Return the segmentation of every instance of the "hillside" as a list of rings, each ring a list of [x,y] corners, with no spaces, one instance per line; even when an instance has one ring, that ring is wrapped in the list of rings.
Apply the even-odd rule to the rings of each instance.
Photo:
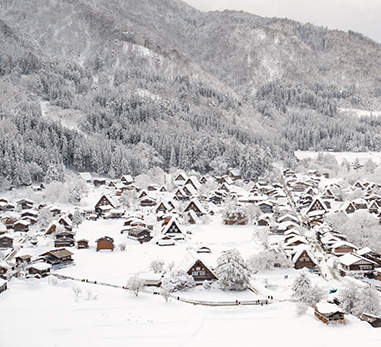
[[[109,1],[105,3],[98,0],[26,0],[21,2],[9,1],[0,7],[0,82],[4,87],[0,93],[2,133],[0,147],[2,151],[1,176],[15,185],[32,181],[62,179],[64,168],[118,176],[124,173],[138,174],[156,166],[166,169],[173,167],[220,174],[230,167],[240,167],[247,178],[263,175],[271,166],[272,161],[285,161],[292,166],[294,149],[381,150],[379,135],[381,124],[376,117],[361,118],[342,113],[341,109],[380,110],[381,82],[381,49],[379,44],[357,33],[347,33],[276,18],[265,18],[241,12],[201,12],[180,1],[166,0],[151,2],[147,0]]]

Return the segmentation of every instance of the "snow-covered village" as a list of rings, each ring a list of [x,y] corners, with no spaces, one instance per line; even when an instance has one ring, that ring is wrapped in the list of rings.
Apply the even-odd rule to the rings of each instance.
[[[381,30],[379,17],[381,3],[371,0],[343,1],[249,0],[9,0],[0,2],[0,347],[135,346],[182,347],[281,346],[373,346],[380,342],[381,311]]]
[[[373,343],[378,340],[377,328],[381,325],[380,310],[381,270],[380,217],[380,184],[360,177],[379,178],[380,167],[370,158],[356,159],[351,163],[345,159],[339,165],[333,154],[320,154],[314,158],[300,159],[297,170],[281,169],[271,176],[253,181],[242,180],[240,170],[230,170],[223,176],[202,176],[177,170],[167,173],[157,169],[135,177],[125,175],[115,180],[92,177],[91,173],[81,173],[65,183],[54,182],[17,188],[11,187],[1,193],[1,264],[1,345],[18,345],[31,342],[43,346],[66,346],[80,339],[86,345],[118,344],[129,342],[143,346],[160,340],[159,345],[228,344],[254,340],[263,345],[271,345],[281,341],[286,344],[301,345],[308,339],[324,335],[332,343],[344,340],[353,343]],[[263,327],[270,321],[278,332],[271,337]],[[21,317],[28,323],[22,327],[23,334],[17,334]]]

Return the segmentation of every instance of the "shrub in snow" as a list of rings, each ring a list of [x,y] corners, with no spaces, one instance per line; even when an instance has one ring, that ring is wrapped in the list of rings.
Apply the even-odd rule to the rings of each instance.
[[[235,249],[230,249],[232,250],[223,251],[221,255],[217,260],[216,274],[219,279],[219,283],[220,287],[224,290],[245,290],[249,287],[250,275],[250,271],[248,270],[245,262],[238,251]]]
[[[79,301],[78,300],[79,295],[82,293],[82,287],[81,289],[78,285],[77,287],[72,287],[72,289],[74,293],[75,297],[75,301]]]
[[[210,284],[212,283],[206,280],[203,282],[203,288],[207,290],[208,290],[210,289],[212,284]]]
[[[149,266],[150,270],[151,270],[155,273],[161,273],[163,270],[164,265],[164,261],[160,259],[155,259],[157,260],[152,260]]]
[[[144,286],[145,285],[145,281],[142,279],[137,276],[139,275],[134,275],[128,279],[127,284],[126,286],[128,290],[135,294],[137,297],[140,291]]]
[[[162,287],[171,288],[171,291],[176,291],[188,289],[195,287],[195,282],[192,276],[188,275],[184,270],[174,270],[167,274],[164,278],[162,282]]]
[[[120,243],[119,246],[120,251],[125,251],[126,249],[126,244],[124,243]]]

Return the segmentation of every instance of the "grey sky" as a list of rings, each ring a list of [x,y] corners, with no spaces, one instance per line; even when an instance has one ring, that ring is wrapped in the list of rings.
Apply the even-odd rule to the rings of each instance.
[[[330,29],[351,30],[359,32],[381,43],[381,0],[277,0],[183,0],[192,6],[203,11],[231,9],[234,10],[242,10],[266,17],[276,17],[293,19],[304,23],[309,22],[321,26],[326,26]]]

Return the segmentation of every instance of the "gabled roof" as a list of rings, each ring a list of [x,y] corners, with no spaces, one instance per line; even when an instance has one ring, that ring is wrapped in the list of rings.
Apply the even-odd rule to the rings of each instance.
[[[310,249],[308,246],[309,245],[302,245],[295,247],[294,251],[290,253],[293,254],[292,258],[292,262],[295,264],[298,259],[299,259],[303,252],[306,252],[311,261],[316,264],[318,263],[315,258]]]
[[[190,205],[194,204],[201,214],[207,214],[207,212],[203,206],[198,199],[192,199],[187,205],[184,209],[184,212],[187,212],[188,208],[190,207]]]
[[[162,234],[181,233],[182,233],[182,230],[179,223],[175,217],[172,217],[170,221],[168,223],[164,228],[162,231]]]
[[[58,249],[49,251],[42,254],[40,256],[51,255],[57,258],[60,258],[73,255],[73,253],[68,250],[64,248],[60,249]]]

